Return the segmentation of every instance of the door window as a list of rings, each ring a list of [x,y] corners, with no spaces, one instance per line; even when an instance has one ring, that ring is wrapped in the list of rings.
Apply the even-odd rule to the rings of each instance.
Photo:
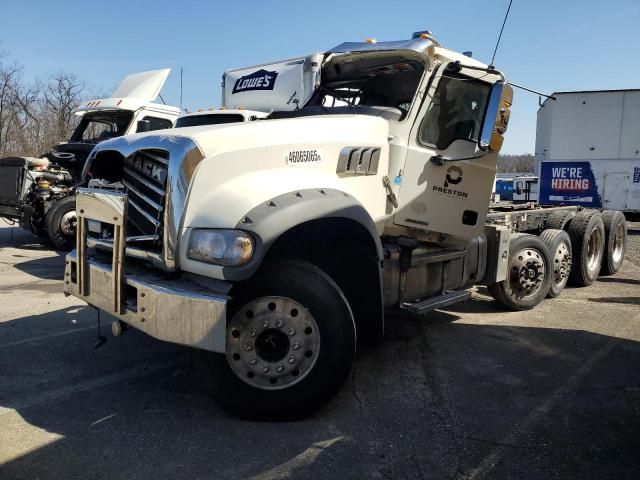
[[[422,121],[419,131],[419,141],[424,144],[442,150],[448,148],[454,140],[463,140],[478,143],[482,121],[485,113],[487,100],[492,86],[488,83],[454,74],[448,73],[442,76],[438,84],[432,101]]]

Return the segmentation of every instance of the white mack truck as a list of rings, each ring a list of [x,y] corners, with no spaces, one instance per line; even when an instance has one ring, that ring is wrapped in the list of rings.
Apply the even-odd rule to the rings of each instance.
[[[513,91],[499,70],[441,46],[428,33],[418,32],[408,41],[344,43],[325,53],[227,72],[223,78],[224,107],[272,112],[263,120],[131,135],[101,143],[93,151],[82,174],[94,187],[77,190],[77,249],[66,256],[64,291],[114,316],[112,329],[116,336],[132,326],[158,339],[192,347],[194,363],[211,395],[225,408],[241,417],[287,419],[303,417],[327,402],[345,381],[354,361],[357,340],[378,338],[384,332],[385,310],[399,308],[420,314],[469,298],[472,285],[485,284],[496,300],[512,310],[530,309],[546,297],[559,295],[569,278],[581,286],[591,284],[599,274],[615,274],[623,260],[626,235],[624,219],[619,212],[584,210],[576,207],[544,209],[532,203],[491,208],[489,202]]]

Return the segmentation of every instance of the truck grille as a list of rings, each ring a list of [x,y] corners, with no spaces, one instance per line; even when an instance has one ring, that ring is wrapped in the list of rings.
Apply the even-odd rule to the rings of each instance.
[[[124,172],[122,181],[128,194],[128,217],[127,234],[128,238],[137,237],[143,241],[151,241],[155,246],[160,246],[162,237],[166,190],[168,163],[168,152],[155,149],[143,149],[135,152],[125,159]]]
[[[24,185],[27,172],[27,161],[21,158],[9,158],[0,159],[0,202],[5,203],[18,204],[22,201],[25,192]]]

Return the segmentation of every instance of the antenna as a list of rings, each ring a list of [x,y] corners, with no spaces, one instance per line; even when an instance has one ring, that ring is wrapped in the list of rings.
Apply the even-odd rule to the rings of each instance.
[[[166,106],[166,103],[164,99],[161,94],[158,94],[164,105],[165,104]]]
[[[182,110],[183,98],[183,69],[181,65],[180,70],[180,100],[179,105],[181,110]]]
[[[503,32],[510,10],[513,0],[509,0],[508,8],[507,9],[499,35],[493,54],[490,64],[492,67],[494,64],[495,57],[501,40],[501,39]]]

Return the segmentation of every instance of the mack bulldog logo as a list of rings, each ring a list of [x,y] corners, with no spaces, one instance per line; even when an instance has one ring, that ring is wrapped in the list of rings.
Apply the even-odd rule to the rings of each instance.
[[[468,193],[463,191],[450,188],[449,189],[450,185],[456,185],[462,182],[463,174],[463,169],[457,166],[452,166],[447,169],[444,182],[444,188],[436,185],[433,186],[432,191],[441,194],[462,198],[468,198]]]
[[[236,82],[232,91],[232,94],[248,91],[265,90],[273,90],[278,73],[275,71],[267,71],[261,68],[260,70],[240,78]]]

